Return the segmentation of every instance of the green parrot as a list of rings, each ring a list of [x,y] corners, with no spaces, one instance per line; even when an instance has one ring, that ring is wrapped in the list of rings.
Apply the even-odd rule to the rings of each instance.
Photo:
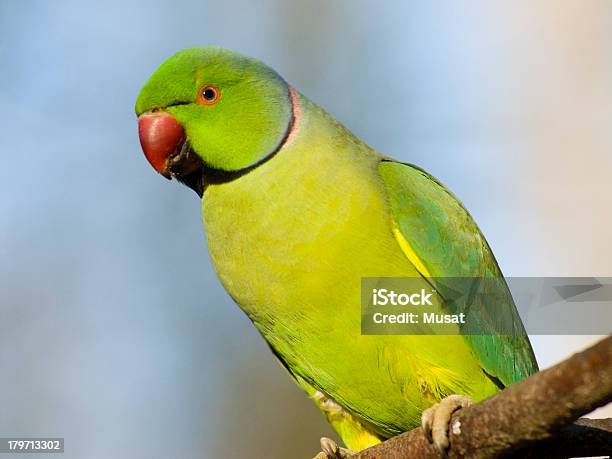
[[[466,404],[465,397],[479,401],[539,370],[534,354],[498,265],[482,233],[460,201],[435,178],[415,165],[398,162],[369,147],[329,114],[297,91],[272,69],[258,60],[216,46],[182,50],[163,63],[142,88],[136,103],[141,145],[150,164],[166,178],[173,178],[193,189],[201,197],[203,218],[212,263],[225,289],[251,320],[289,374],[322,411],[347,448],[361,450],[424,423],[439,448],[447,448],[446,427],[431,417],[430,406],[443,406],[448,399],[446,422],[453,410]],[[480,296],[458,308],[471,308],[481,334],[364,335],[361,331],[361,279],[365,277],[407,277],[437,286],[441,301],[451,307],[454,294],[437,280],[448,277],[491,278],[498,302],[487,302]],[[509,321],[515,324],[515,334],[497,334],[500,325]]]

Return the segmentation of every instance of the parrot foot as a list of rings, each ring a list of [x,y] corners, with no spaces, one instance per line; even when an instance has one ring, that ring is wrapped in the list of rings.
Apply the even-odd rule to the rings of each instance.
[[[451,417],[454,412],[462,408],[468,407],[474,403],[473,399],[460,395],[450,395],[422,412],[422,427],[426,436],[436,447],[440,452],[444,453],[449,446],[449,438],[448,434]]]
[[[321,437],[320,442],[322,452],[318,454],[314,459],[348,459],[356,453],[348,449],[340,447],[335,441],[331,439],[326,437]]]

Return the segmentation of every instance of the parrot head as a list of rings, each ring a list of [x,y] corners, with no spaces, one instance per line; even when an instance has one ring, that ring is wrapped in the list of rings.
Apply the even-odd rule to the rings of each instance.
[[[167,178],[175,178],[193,189],[201,196],[203,192],[205,177],[222,177],[240,174],[270,157],[286,142],[294,123],[295,92],[276,72],[259,61],[222,48],[202,47],[180,51],[165,61],[146,83],[139,94],[136,104],[140,142],[146,158],[155,170]]]

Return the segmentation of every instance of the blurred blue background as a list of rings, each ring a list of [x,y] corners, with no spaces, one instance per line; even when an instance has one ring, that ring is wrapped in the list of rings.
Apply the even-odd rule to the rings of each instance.
[[[612,129],[612,3],[605,1],[475,2],[258,1],[112,1],[0,2],[0,418],[0,436],[65,436],[67,458],[167,458],[312,457],[318,448],[318,437],[331,434],[321,415],[280,368],[246,317],[225,293],[211,270],[196,196],[191,190],[160,178],[146,162],[138,142],[133,104],[143,83],[162,61],[181,48],[213,43],[260,58],[273,67],[305,95],[318,102],[372,146],[396,158],[418,164],[440,178],[462,199],[487,237],[507,276],[612,276]],[[540,364],[548,367],[596,337],[533,337]]]

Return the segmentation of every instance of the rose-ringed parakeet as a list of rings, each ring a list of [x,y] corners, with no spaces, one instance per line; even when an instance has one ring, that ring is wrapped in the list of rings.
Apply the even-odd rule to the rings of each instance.
[[[201,197],[203,217],[212,263],[225,289],[248,316],[291,376],[321,409],[346,446],[358,451],[420,424],[423,411],[454,393],[479,401],[538,370],[535,358],[511,297],[490,248],[466,209],[440,182],[420,168],[393,160],[368,146],[325,111],[298,92],[272,69],[252,58],[218,47],[187,48],[168,59],[146,82],[136,102],[141,144],[150,165],[167,178],[174,178],[192,188]],[[478,305],[482,314],[475,317],[483,334],[366,336],[360,332],[361,278],[368,277],[407,277],[423,280],[450,277],[493,277],[499,303]],[[439,447],[446,447],[445,433],[428,411],[425,421]],[[519,331],[511,335],[495,335],[499,320],[516,322]],[[448,412],[464,403],[462,398],[451,397]]]

